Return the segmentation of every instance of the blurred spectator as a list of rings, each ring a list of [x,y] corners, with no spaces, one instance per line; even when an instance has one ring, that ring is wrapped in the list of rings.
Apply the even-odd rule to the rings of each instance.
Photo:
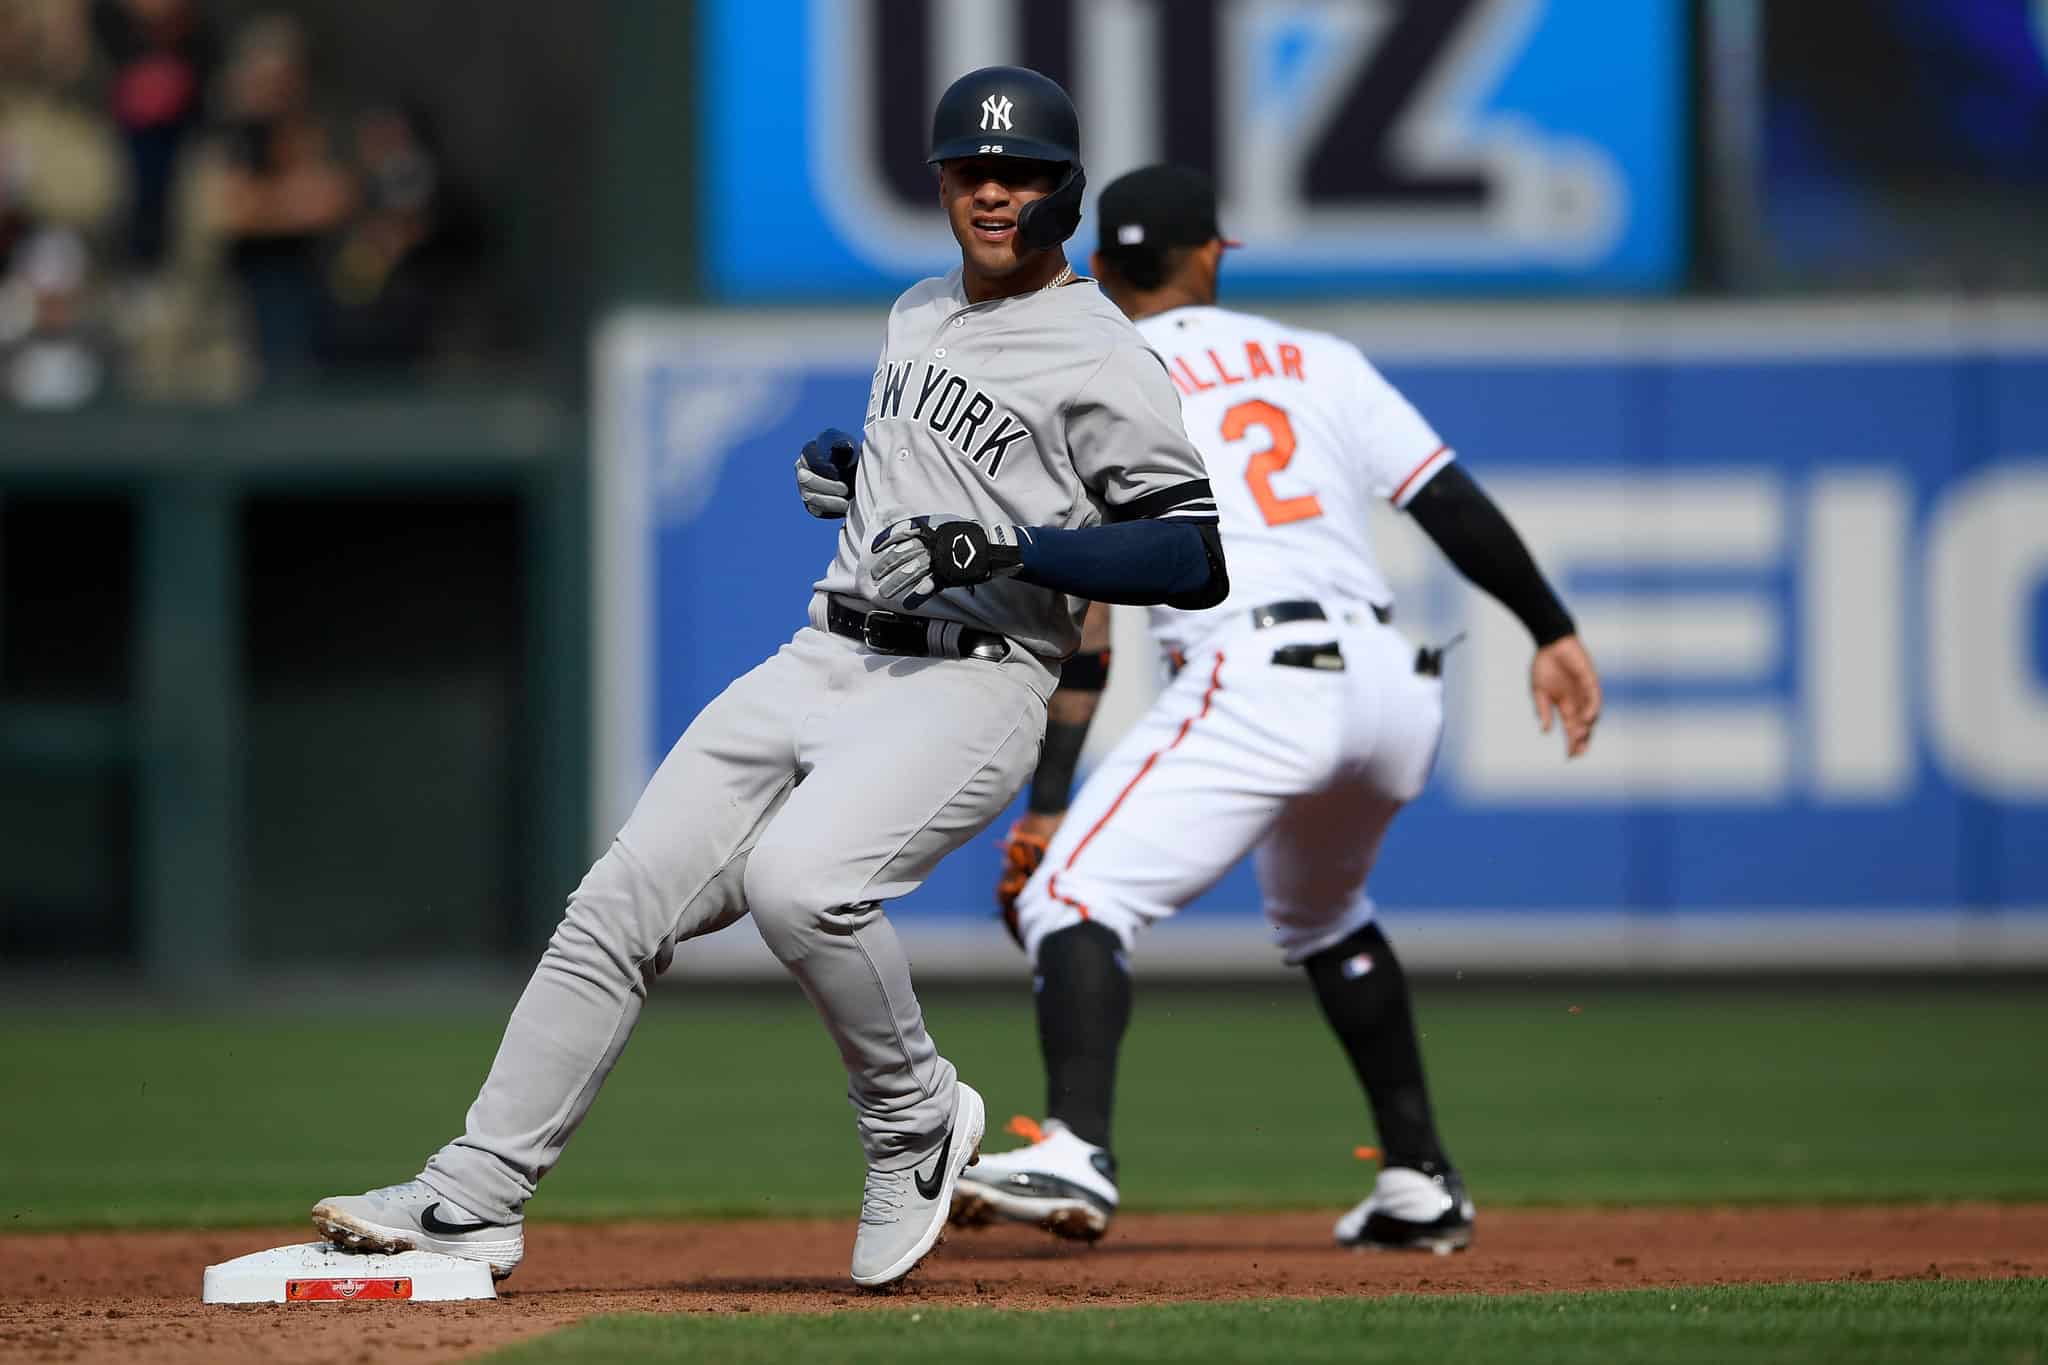
[[[0,0],[0,264],[10,235],[18,237],[30,224],[59,224],[92,236],[110,219],[120,203],[123,191],[119,155],[104,123],[73,91],[85,64],[81,44],[68,36],[63,5],[22,0]]]
[[[327,273],[332,313],[322,357],[338,367],[353,369],[410,369],[426,358],[455,276],[462,270],[466,217],[446,184],[429,122],[418,108],[397,104],[372,107],[358,118],[354,131],[355,167],[361,192],[358,211],[336,240]]]
[[[264,0],[0,0],[0,407],[23,394],[53,404],[72,394],[115,389],[144,401],[233,403],[261,383],[291,382],[322,373],[399,375],[495,361],[505,326],[506,281],[484,257],[484,208],[461,191],[479,176],[477,145],[458,163],[420,104],[394,99],[362,107],[363,68],[336,70],[333,90],[311,83],[326,49],[307,44],[312,16],[346,25],[358,61],[379,60],[364,32],[410,33],[418,23],[344,0],[303,5]],[[490,70],[464,71],[431,97],[452,106],[461,74],[472,90],[493,86]],[[346,130],[321,120],[328,96],[365,110]],[[434,28],[469,55],[459,24]],[[573,128],[555,151],[577,144]]]
[[[104,389],[109,372],[110,338],[94,324],[89,240],[113,218],[123,195],[119,156],[102,118],[95,117],[80,93],[79,82],[87,67],[88,45],[76,21],[82,12],[64,0],[0,0],[0,403],[39,408],[68,408],[89,401]]]
[[[125,143],[129,169],[128,249],[135,264],[150,270],[159,265],[166,251],[172,178],[181,148],[202,120],[204,94],[214,58],[209,34],[190,0],[93,0],[92,25],[112,70],[109,109]]]
[[[107,376],[108,337],[94,327],[86,312],[89,266],[85,243],[70,229],[56,228],[34,232],[11,253],[8,272],[0,282],[0,381],[10,402],[25,408],[65,409],[89,402],[101,392]]]
[[[303,30],[284,15],[253,20],[239,35],[226,80],[224,164],[213,188],[213,224],[226,240],[229,267],[244,289],[264,381],[278,381],[300,376],[312,365],[321,334],[325,292],[321,275],[322,241],[349,217],[356,195],[350,175],[333,157],[325,130],[311,111]]]

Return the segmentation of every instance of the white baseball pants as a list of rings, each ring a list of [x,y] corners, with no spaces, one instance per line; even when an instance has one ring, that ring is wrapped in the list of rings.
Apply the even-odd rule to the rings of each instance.
[[[1366,882],[1386,830],[1398,810],[1421,791],[1434,761],[1442,729],[1441,680],[1415,671],[1416,649],[1398,631],[1375,622],[1303,621],[1254,630],[1248,619],[1205,640],[1149,710],[1085,782],[1018,904],[1019,927],[1033,961],[1044,936],[1087,920],[1106,925],[1130,948],[1138,929],[1170,915],[1213,885],[1246,851],[1256,849],[1256,870],[1271,935],[1291,965],[1345,938],[1372,918]],[[1274,664],[1276,648],[1335,640],[1345,660],[1342,672]]]

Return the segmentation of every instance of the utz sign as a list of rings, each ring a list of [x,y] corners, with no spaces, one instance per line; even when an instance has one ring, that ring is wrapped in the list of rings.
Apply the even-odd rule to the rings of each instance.
[[[1683,6],[1672,0],[1610,6],[1539,0],[724,0],[705,6],[703,147],[709,284],[725,297],[871,295],[948,267],[956,257],[925,161],[931,107],[950,80],[979,65],[1016,62],[1045,71],[1070,89],[1082,116],[1084,160],[1095,188],[1139,164],[1168,159],[1207,170],[1219,185],[1226,228],[1248,246],[1231,260],[1236,278],[1265,292],[1315,293],[1336,285],[1417,289],[1495,284],[1609,290],[1668,286],[1681,261]],[[1085,220],[1072,254],[1082,258],[1094,239]],[[1006,128],[1007,111],[989,109],[983,127]]]

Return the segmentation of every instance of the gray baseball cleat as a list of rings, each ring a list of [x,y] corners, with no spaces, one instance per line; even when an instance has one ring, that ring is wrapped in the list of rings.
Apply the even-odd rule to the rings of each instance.
[[[312,1208],[311,1220],[325,1240],[346,1251],[389,1253],[418,1250],[488,1263],[493,1280],[507,1278],[523,1257],[523,1219],[500,1225],[479,1218],[417,1179],[353,1196],[329,1197]]]
[[[919,1264],[941,1240],[961,1171],[976,1159],[984,1132],[985,1110],[981,1096],[967,1084],[957,1082],[954,1109],[948,1128],[914,1163],[896,1170],[868,1169],[850,1271],[856,1285],[881,1287],[901,1279]]]
[[[1473,1240],[1476,1212],[1455,1170],[1432,1174],[1413,1168],[1388,1166],[1379,1172],[1373,1193],[1338,1220],[1333,1231],[1338,1244],[1358,1248],[1397,1250],[1429,1250],[1441,1255],[1467,1249]]]
[[[1029,1139],[1029,1146],[986,1156],[970,1172],[963,1174],[951,1216],[956,1226],[976,1226],[1000,1220],[1033,1223],[1063,1238],[1093,1242],[1103,1236],[1119,1204],[1115,1162],[1110,1153],[1079,1138],[1062,1122],[1049,1118],[1042,1126],[1022,1117],[1011,1120],[1010,1130]]]

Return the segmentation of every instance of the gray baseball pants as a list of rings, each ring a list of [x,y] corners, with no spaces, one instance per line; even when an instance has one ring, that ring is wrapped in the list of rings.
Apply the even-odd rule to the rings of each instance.
[[[951,1118],[955,1073],[927,1033],[902,949],[880,903],[916,889],[944,856],[986,827],[1010,802],[1036,763],[1053,678],[1038,661],[1016,651],[1005,662],[884,656],[812,626],[730,686],[700,713],[660,766],[616,839],[582,881],[515,1010],[462,1135],[433,1156],[420,1177],[436,1191],[485,1219],[510,1220],[557,1160],[628,1041],[651,982],[667,968],[679,942],[724,928],[751,911],[763,939],[811,998],[840,1051],[869,1163],[888,1170],[908,1165]]]

